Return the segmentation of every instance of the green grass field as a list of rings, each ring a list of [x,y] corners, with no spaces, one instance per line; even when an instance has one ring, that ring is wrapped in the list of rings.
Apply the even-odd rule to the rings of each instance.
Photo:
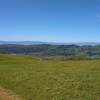
[[[26,100],[100,100],[100,60],[86,60],[74,61],[70,60],[66,61],[56,60],[42,60],[38,58],[29,56],[19,55],[10,55],[4,54],[6,55],[0,54],[0,86],[10,89],[18,95]]]

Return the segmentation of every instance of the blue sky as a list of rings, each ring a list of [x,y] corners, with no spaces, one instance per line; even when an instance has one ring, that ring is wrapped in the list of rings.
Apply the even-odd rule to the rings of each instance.
[[[100,42],[100,0],[0,0],[0,40],[12,41],[16,40],[15,41],[39,41],[58,42]]]

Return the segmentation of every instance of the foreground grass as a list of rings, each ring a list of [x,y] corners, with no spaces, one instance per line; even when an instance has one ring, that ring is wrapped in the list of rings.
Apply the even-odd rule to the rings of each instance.
[[[88,60],[72,61],[48,60],[42,60],[38,58],[34,58],[30,56],[12,55],[2,55],[1,53],[0,58],[0,85],[9,89],[13,91],[17,94],[26,99],[27,100],[100,100],[100,60]]]

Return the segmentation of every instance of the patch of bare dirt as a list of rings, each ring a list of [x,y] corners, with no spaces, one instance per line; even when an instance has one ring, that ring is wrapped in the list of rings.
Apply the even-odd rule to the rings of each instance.
[[[2,87],[0,87],[0,100],[23,100],[21,98],[11,91]]]

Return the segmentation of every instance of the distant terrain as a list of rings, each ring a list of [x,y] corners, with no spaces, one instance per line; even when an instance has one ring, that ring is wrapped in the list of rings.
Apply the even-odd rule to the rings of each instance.
[[[17,44],[22,45],[33,45],[42,44],[46,44],[46,42],[34,41],[0,41],[0,44],[15,44],[19,45]]]
[[[100,47],[99,43],[98,45],[80,45],[82,46],[73,44],[71,45],[62,45],[46,44],[39,44],[31,45],[11,44],[1,44],[0,47],[0,53],[4,53],[5,55],[5,53],[12,54],[26,54],[30,55],[31,53],[31,55],[42,56],[50,57],[51,56],[63,56],[69,58],[73,57],[88,58],[99,58],[100,56]]]
[[[100,43],[96,42],[70,42],[68,43],[64,42],[66,43],[62,42],[63,43],[59,42],[48,42],[34,41],[0,41],[0,44],[11,44],[24,45],[36,45],[45,44],[58,45],[78,45],[82,46],[83,45],[96,45],[100,44]]]

